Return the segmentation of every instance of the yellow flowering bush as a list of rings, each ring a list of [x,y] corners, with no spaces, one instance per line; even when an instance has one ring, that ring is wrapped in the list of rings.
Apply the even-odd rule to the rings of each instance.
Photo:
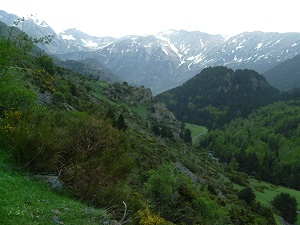
[[[151,212],[149,208],[144,209],[146,210],[139,210],[138,212],[138,216],[140,219],[139,224],[142,225],[172,225],[173,223],[167,221],[159,216],[152,213]]]

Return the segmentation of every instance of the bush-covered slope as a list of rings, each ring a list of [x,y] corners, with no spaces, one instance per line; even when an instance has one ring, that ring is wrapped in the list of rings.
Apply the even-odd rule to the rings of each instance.
[[[58,177],[63,183],[66,189],[76,198],[97,207],[105,207],[113,218],[123,223],[142,224],[275,224],[271,210],[263,207],[253,200],[248,204],[240,198],[233,182],[238,182],[251,187],[248,175],[233,170],[229,167],[219,163],[202,150],[184,142],[180,137],[184,127],[164,105],[154,100],[149,89],[130,86],[126,83],[115,83],[111,84],[64,69],[54,64],[51,58],[43,54],[30,55],[30,51],[23,51],[23,45],[19,45],[2,36],[0,44],[8,46],[11,51],[0,48],[8,61],[0,61],[2,68],[0,75],[0,146],[4,146],[16,163],[31,173],[44,174],[50,173]],[[32,44],[26,36],[22,36],[22,43]],[[22,222],[31,223],[25,218]]]
[[[62,192],[60,193],[56,193],[47,186],[41,183],[38,179],[22,170],[12,162],[11,155],[4,149],[0,147],[0,173],[1,181],[0,192],[1,198],[0,223],[5,225],[24,224],[50,224],[54,223],[63,224],[96,224],[108,222],[111,220],[108,211],[101,209],[96,209],[79,202]]]

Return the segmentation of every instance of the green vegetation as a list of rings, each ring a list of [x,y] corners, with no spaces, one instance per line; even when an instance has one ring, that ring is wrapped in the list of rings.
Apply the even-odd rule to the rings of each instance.
[[[0,180],[1,192],[8,190],[16,195],[12,197],[7,193],[1,194],[0,219],[6,222],[10,221],[14,224],[49,223],[49,222],[77,224],[74,220],[80,217],[77,223],[84,224],[102,223],[107,225],[113,220],[133,224],[265,224],[273,225],[275,221],[271,210],[255,200],[260,198],[252,195],[250,200],[245,197],[252,191],[249,175],[235,169],[242,168],[238,157],[231,159],[228,165],[220,163],[208,154],[206,150],[190,143],[192,137],[194,142],[200,139],[209,147],[210,139],[202,138],[207,129],[188,124],[184,127],[164,105],[153,98],[150,90],[143,87],[132,87],[125,82],[108,84],[95,77],[79,74],[56,65],[50,57],[36,50],[34,55],[27,51],[20,66],[19,61],[9,60],[0,76],[0,142],[2,162],[0,166],[0,172],[5,179]],[[57,176],[64,186],[64,194],[55,194],[39,182],[26,178],[43,174]],[[288,126],[276,126],[286,139],[292,137],[291,142],[295,140],[290,129],[299,131],[291,120]],[[23,48],[12,43],[13,55]],[[69,200],[66,195],[78,200],[94,208]],[[218,108],[207,106],[215,115],[219,115]],[[284,162],[294,163],[292,158],[287,157]],[[10,165],[16,165],[20,170],[12,170]],[[193,109],[193,103],[188,107]],[[6,155],[10,158],[9,164]]]
[[[261,203],[263,205],[268,208],[272,208],[273,207],[271,203],[274,198],[278,195],[282,193],[287,193],[291,196],[295,198],[297,202],[297,207],[299,210],[300,206],[300,191],[299,191],[281,186],[276,186],[262,181],[254,180],[256,179],[251,179],[251,185],[254,189],[257,201]],[[300,223],[300,216],[298,213],[298,219],[296,224],[299,225]],[[277,222],[281,219],[277,218]]]
[[[289,194],[287,193],[281,193],[277,195],[274,198],[271,203],[274,207],[284,219],[290,223],[295,223],[297,220],[297,203],[296,199]]]
[[[222,160],[228,162],[235,157],[239,165],[240,170],[252,174],[257,178],[277,184],[288,186],[300,190],[299,182],[300,166],[299,168],[300,154],[300,141],[299,137],[300,133],[300,129],[299,102],[279,102],[259,109],[244,119],[239,118],[225,126],[225,130],[216,130],[209,132],[202,142],[202,146],[205,146],[208,150],[213,152]]]
[[[10,154],[5,149],[1,148],[0,151],[0,175],[1,179],[0,192],[1,197],[0,202],[0,223],[8,225],[21,224],[50,224],[56,222],[62,224],[97,224],[110,221],[109,213],[105,210],[100,209],[96,209],[74,200],[63,193],[57,194],[47,186],[36,179],[32,176],[20,170],[20,168],[13,164]]]
[[[279,91],[268,84],[263,76],[252,70],[238,70],[234,71],[225,67],[220,66],[216,67],[203,69],[199,74],[182,85],[158,95],[156,99],[165,102],[167,106],[175,115],[178,119],[184,122],[205,126],[210,129],[219,128],[239,116],[247,116],[255,109],[273,102],[280,99]]]
[[[185,123],[185,128],[191,130],[192,140],[192,141],[194,145],[198,145],[200,141],[200,140],[207,132],[207,128],[206,128],[202,126],[197,125],[188,123]]]

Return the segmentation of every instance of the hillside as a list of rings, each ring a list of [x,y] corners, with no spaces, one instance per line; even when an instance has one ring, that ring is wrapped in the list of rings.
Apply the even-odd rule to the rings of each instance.
[[[300,87],[300,55],[298,55],[294,57],[281,63],[273,68],[267,71],[263,74],[268,82],[273,86],[283,91],[291,90],[291,89]]]
[[[224,161],[230,162],[234,156],[239,165],[240,170],[254,175],[258,178],[273,183],[291,187],[300,191],[299,181],[300,167],[299,168],[300,156],[300,148],[299,135],[300,129],[299,102],[278,102],[259,109],[250,114],[247,118],[243,119],[239,118],[226,125],[223,131],[219,130],[210,131],[201,144]]]
[[[125,82],[108,83],[100,80],[96,77],[84,75],[56,65],[51,57],[45,54],[32,54],[33,40],[19,30],[14,37],[0,36],[0,52],[2,57],[0,61],[0,145],[1,153],[9,156],[11,161],[17,165],[30,176],[52,175],[61,181],[66,192],[74,198],[103,211],[109,215],[109,220],[103,224],[221,224],[276,224],[274,217],[275,211],[262,205],[255,200],[255,194],[250,201],[242,195],[245,190],[254,193],[250,178],[247,174],[234,170],[232,166],[220,163],[203,149],[189,143],[185,143],[180,137],[191,125],[184,126],[164,105],[153,97],[150,89],[141,86],[132,86]],[[27,224],[32,222],[25,209],[20,206],[20,211],[0,215],[3,221],[20,221]],[[260,76],[255,75],[251,87],[258,90],[266,86]],[[62,214],[57,216],[56,223],[67,222],[67,210],[59,209]],[[21,177],[16,178],[16,183],[24,184],[22,188],[27,189],[21,171]],[[0,186],[4,187],[8,179],[15,179],[6,173],[7,180],[0,179]],[[34,195],[29,195],[32,204],[39,206]],[[52,214],[45,209],[46,221]],[[7,30],[17,30],[13,26]],[[236,182],[243,186],[237,188]],[[10,202],[6,194],[5,201]],[[90,219],[94,220],[94,213]],[[31,187],[38,192],[35,186]]]
[[[90,76],[97,79],[111,83],[115,82],[120,81],[120,78],[113,73],[106,67],[99,62],[98,60],[94,59],[84,59],[86,60],[76,61],[72,60],[60,61],[59,63],[62,67],[67,68],[74,71],[87,76]]]
[[[252,70],[238,70],[234,71],[226,67],[211,67],[203,70],[197,75],[185,83],[181,86],[162,93],[155,98],[166,103],[168,108],[173,112],[178,119],[187,122],[205,126],[209,128],[215,128],[220,127],[239,116],[246,116],[258,107],[271,103],[279,99],[279,91],[269,85],[263,76]]]
[[[54,192],[50,185],[43,184],[37,177],[29,175],[19,167],[12,162],[11,157],[2,147],[0,150],[0,166],[1,186],[0,188],[1,200],[0,223],[8,225],[19,224],[49,224],[53,223],[62,224],[97,224],[110,221],[111,219],[109,214],[106,210],[93,208],[74,199],[61,191],[60,193]]]

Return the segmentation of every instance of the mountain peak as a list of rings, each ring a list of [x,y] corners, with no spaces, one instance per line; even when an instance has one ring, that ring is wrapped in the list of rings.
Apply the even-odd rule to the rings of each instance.
[[[34,21],[34,24],[44,28],[49,27],[51,27],[46,23],[48,22],[46,22],[40,18],[37,14],[31,14],[31,15],[27,17],[27,19],[32,21],[33,23]]]

